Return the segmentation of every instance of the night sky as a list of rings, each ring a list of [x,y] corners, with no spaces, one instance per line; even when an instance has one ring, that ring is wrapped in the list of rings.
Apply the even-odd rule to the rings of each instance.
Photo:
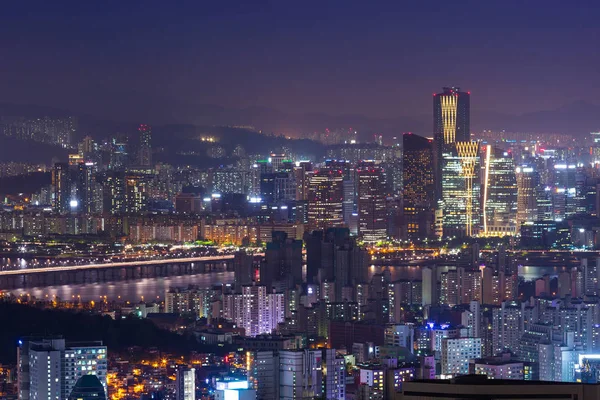
[[[472,108],[514,114],[551,109],[579,100],[595,103],[600,92],[600,4],[590,1],[396,1],[392,2],[334,1],[149,1],[122,0],[36,1],[2,1],[0,13],[1,70],[0,102],[23,103],[59,107],[117,119],[162,118],[168,120],[179,109],[207,103],[236,108],[262,106],[297,113],[361,114],[375,118],[431,113],[431,94],[446,85],[457,85],[473,93]]]

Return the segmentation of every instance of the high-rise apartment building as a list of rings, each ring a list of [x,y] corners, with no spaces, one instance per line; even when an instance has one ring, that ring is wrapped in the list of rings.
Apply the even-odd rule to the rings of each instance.
[[[463,304],[468,304],[472,301],[481,301],[482,287],[481,272],[477,269],[469,269],[462,267],[458,267],[441,274],[440,279],[440,303],[452,306]]]
[[[358,194],[357,207],[359,222],[359,235],[366,243],[374,243],[387,239],[386,218],[386,193],[385,172],[383,168],[372,162],[361,162],[357,168]]]
[[[324,387],[323,398],[330,400],[344,400],[346,397],[346,366],[344,357],[337,356],[336,349],[323,349],[323,373]]]
[[[137,213],[143,210],[146,206],[148,198],[148,182],[147,178],[144,174],[132,172],[125,175],[124,204],[124,213]]]
[[[482,349],[481,342],[481,338],[442,338],[441,357],[442,374],[446,376],[453,377],[469,374],[469,361],[473,359],[481,358],[481,353]]]
[[[244,328],[246,336],[256,336],[262,334],[271,334],[285,318],[285,297],[283,293],[270,293],[265,285],[243,285],[239,294],[228,294],[223,296],[223,317],[236,323],[239,327]]]
[[[497,354],[507,349],[517,349],[523,332],[523,313],[521,307],[504,302],[501,306],[493,309],[492,326],[493,342],[493,354]]]

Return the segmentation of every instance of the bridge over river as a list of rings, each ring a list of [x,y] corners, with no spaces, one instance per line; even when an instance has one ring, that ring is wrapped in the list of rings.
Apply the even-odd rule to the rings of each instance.
[[[26,268],[15,270],[8,270],[0,271],[0,289],[9,289],[90,283],[98,283],[115,281],[185,275],[190,275],[208,272],[233,270],[234,255],[221,255],[215,256],[194,257],[106,263],[65,266],[56,266],[41,268]],[[255,254],[256,258],[264,254]]]

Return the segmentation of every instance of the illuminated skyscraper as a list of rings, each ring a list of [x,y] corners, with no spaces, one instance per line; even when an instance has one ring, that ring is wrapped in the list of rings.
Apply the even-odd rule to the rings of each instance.
[[[358,200],[359,234],[365,242],[371,243],[375,243],[386,239],[387,235],[386,224],[386,195],[385,172],[381,167],[371,162],[362,162],[357,168],[358,192]]]
[[[152,166],[152,157],[151,138],[152,134],[150,126],[145,124],[141,124],[138,129],[140,133],[140,138],[139,161],[139,165],[144,166]]]
[[[446,146],[443,156],[442,182],[442,199],[439,205],[443,212],[442,221],[444,237],[455,237],[473,236],[479,233],[481,223],[480,196],[480,172],[479,142],[458,142],[453,145]]]
[[[532,167],[524,165],[516,168],[517,186],[517,228],[520,232],[521,225],[526,222],[532,222],[538,220],[537,190],[538,190],[539,177],[536,171]]]
[[[331,168],[322,168],[314,173],[310,178],[308,198],[309,203],[308,216],[309,229],[314,230],[324,230],[330,227],[338,227],[343,226],[343,214],[342,210],[343,194],[343,174],[342,170]]]
[[[296,183],[296,200],[301,201],[307,200],[308,196],[310,177],[312,174],[312,163],[309,161],[299,161],[294,169],[294,179]]]
[[[553,219],[557,221],[561,221],[568,217],[571,217],[577,214],[582,214],[586,212],[585,203],[585,191],[584,186],[585,178],[580,167],[578,171],[577,165],[573,164],[559,163],[561,164],[555,164],[552,173],[552,185]]]
[[[72,186],[70,169],[68,163],[56,163],[52,172],[53,202],[53,207],[55,211],[62,214],[70,211],[70,207]]]
[[[459,142],[466,142],[470,141],[470,92],[461,92],[459,87],[444,87],[442,93],[434,94],[433,101],[434,127],[434,170],[436,194],[436,200],[442,199],[442,184],[443,154],[447,146]]]
[[[403,134],[403,147],[404,151],[403,158],[403,202],[404,228],[408,238],[425,238],[432,234],[433,214],[435,199],[433,191],[434,187],[433,172],[433,150],[432,141],[423,137],[412,134]]]
[[[502,150],[493,148],[490,144],[484,148],[484,172],[482,213],[483,215],[483,234],[486,236],[503,236],[516,234],[517,202],[517,184],[513,160],[509,153]]]

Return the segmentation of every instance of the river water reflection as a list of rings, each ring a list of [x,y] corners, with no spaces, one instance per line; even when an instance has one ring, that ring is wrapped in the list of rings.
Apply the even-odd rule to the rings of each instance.
[[[110,283],[68,285],[34,288],[17,289],[10,291],[16,295],[29,294],[38,298],[50,298],[56,296],[64,300],[71,299],[80,299],[84,301],[96,300],[104,296],[111,300],[141,301],[142,297],[145,301],[164,300],[165,291],[174,287],[185,287],[189,285],[204,287],[215,285],[232,283],[234,279],[233,272],[215,272],[192,275],[161,278],[149,278],[126,281],[118,281]],[[369,277],[389,269],[392,281],[401,279],[416,280],[421,280],[422,267],[416,266],[391,267],[371,266],[369,270]],[[524,266],[519,268],[519,275],[526,280],[534,280],[546,274],[557,275],[565,267],[533,266]],[[438,274],[448,270],[448,267],[438,267]]]

